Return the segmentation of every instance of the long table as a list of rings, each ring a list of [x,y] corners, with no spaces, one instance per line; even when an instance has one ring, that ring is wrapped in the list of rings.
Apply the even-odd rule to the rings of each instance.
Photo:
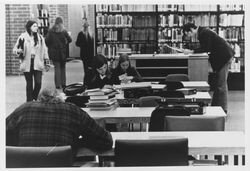
[[[185,97],[183,98],[168,98],[169,100],[178,102],[179,101],[190,101],[203,102],[207,105],[211,103],[211,99],[212,99],[209,93],[210,92],[197,92],[196,94],[190,95],[185,95]],[[128,99],[124,98],[124,94],[122,93],[120,93],[116,95],[116,97],[119,103],[124,104],[130,104],[137,105],[138,103],[138,99]]]
[[[139,140],[158,139],[165,139],[185,137],[188,138],[189,155],[198,156],[200,157],[204,155],[208,156],[208,159],[214,159],[214,155],[221,155],[227,164],[232,165],[234,164],[234,155],[238,155],[238,161],[239,165],[242,165],[243,160],[245,153],[245,136],[243,132],[223,131],[206,131],[198,132],[200,131],[195,131],[191,132],[112,132],[113,142],[114,142],[112,150],[102,151],[98,151],[89,149],[84,147],[77,150],[77,157],[88,156],[99,156],[103,157],[108,156],[114,156],[114,144],[117,139],[135,139]]]
[[[152,111],[156,108],[154,107],[118,107],[117,109],[104,111],[100,110],[91,110],[88,108],[81,108],[85,111],[93,118],[96,119],[104,119],[106,123],[149,123]],[[225,113],[221,107],[213,106],[208,106],[206,107],[205,108],[206,112],[204,114],[200,115],[192,115],[189,117],[198,117],[196,116],[206,117],[217,116],[226,117]]]

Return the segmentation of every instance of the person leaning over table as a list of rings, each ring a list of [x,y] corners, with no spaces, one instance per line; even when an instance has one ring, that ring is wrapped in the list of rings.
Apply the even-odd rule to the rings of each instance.
[[[120,55],[117,66],[112,72],[112,79],[114,84],[128,83],[131,82],[138,82],[142,81],[142,77],[141,76],[135,68],[131,66],[130,61],[128,54],[123,53],[123,54]]]
[[[101,54],[96,54],[98,55],[94,56],[92,64],[92,69],[87,72],[84,78],[84,83],[85,89],[104,88],[111,88],[113,84],[111,78],[111,72],[109,68],[107,60],[105,56]]]
[[[74,104],[66,103],[55,88],[44,88],[40,93],[37,101],[24,103],[14,110],[6,119],[6,146],[58,146],[71,145],[74,153],[78,147],[86,147],[96,149],[105,150],[112,149],[113,141],[111,134],[100,125],[83,110]]]
[[[12,52],[19,55],[20,63],[20,69],[24,74],[24,75],[26,82],[26,101],[31,101],[36,100],[41,88],[42,82],[42,74],[44,70],[47,71],[49,70],[49,59],[48,55],[47,50],[43,36],[38,33],[38,25],[36,21],[30,20],[26,22],[26,31],[19,36],[15,45]],[[33,85],[33,78],[34,80],[34,88]]]
[[[184,36],[191,37],[199,36],[198,37],[198,39],[200,44],[200,48],[192,50],[186,49],[185,48],[184,53],[192,53],[209,52],[209,61],[213,70],[215,73],[215,88],[213,96],[211,105],[214,106],[221,106],[225,112],[226,113],[227,113],[228,107],[227,100],[228,94],[228,90],[227,79],[230,65],[235,52],[227,41],[208,28],[201,27],[197,27],[194,23],[188,23],[183,26],[183,32]]]

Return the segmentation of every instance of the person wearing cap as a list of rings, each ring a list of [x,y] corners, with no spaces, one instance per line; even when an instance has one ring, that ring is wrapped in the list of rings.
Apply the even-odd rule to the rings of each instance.
[[[83,26],[82,24],[83,29],[78,34],[77,39],[75,43],[80,49],[80,57],[83,63],[84,75],[86,75],[86,74],[91,67],[94,54],[94,40],[92,35],[89,29],[89,24],[86,18],[83,18]]]
[[[20,71],[23,72],[26,82],[26,101],[30,101],[37,100],[38,95],[40,91],[42,83],[42,72],[44,71],[48,71],[49,69],[49,59],[48,55],[47,50],[43,36],[38,33],[38,26],[37,22],[32,20],[28,20],[25,27],[26,27],[26,31],[19,36],[15,45],[14,44],[13,53],[18,54],[20,59]],[[33,80],[34,82],[34,87],[33,84]]]
[[[69,34],[65,29],[63,24],[63,20],[61,17],[57,17],[53,26],[48,32],[45,39],[46,45],[48,46],[48,50],[49,56],[53,63],[54,67],[54,77],[55,87],[58,89],[64,88],[66,85],[66,63],[68,55],[68,44],[73,41],[72,40]]]
[[[85,77],[84,78],[84,85],[86,89],[103,88],[108,88],[112,87],[111,71],[110,71],[107,60],[105,56],[101,54],[96,54],[98,55],[94,56],[92,64],[92,69],[88,70]]]

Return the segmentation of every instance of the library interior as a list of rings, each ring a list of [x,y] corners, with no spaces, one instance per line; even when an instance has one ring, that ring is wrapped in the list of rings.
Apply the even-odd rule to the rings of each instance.
[[[6,121],[6,159],[5,168],[80,167],[111,167],[117,169],[128,169],[139,166],[151,168],[161,166],[167,169],[171,166],[211,166],[244,168],[247,164],[246,160],[245,111],[245,15],[246,5],[237,3],[233,4],[169,4],[5,4],[5,47],[6,109],[5,113]],[[28,87],[30,82],[33,90],[33,78],[34,76],[33,100],[28,100],[29,92]],[[39,72],[39,59],[44,63],[44,69]],[[21,48],[23,57],[16,52],[14,47]],[[58,53],[63,65],[55,59]],[[37,27],[37,33],[32,29],[35,23]],[[36,88],[40,94],[34,97]],[[22,37],[25,42],[20,46]],[[38,50],[43,56],[39,58]],[[37,74],[41,73],[39,82]],[[28,68],[25,72],[22,67]]]

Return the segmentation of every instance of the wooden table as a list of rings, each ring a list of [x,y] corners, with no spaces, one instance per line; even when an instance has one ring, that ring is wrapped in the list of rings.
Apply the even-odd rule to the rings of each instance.
[[[185,137],[188,138],[189,155],[200,156],[207,155],[209,159],[213,159],[214,155],[222,155],[226,163],[230,165],[234,163],[234,155],[238,155],[238,161],[240,166],[242,163],[242,159],[245,154],[245,136],[243,132],[223,131],[193,131],[191,132],[112,132],[113,142],[113,149],[105,151],[99,152],[101,151],[95,151],[84,147],[79,149],[78,148],[77,157],[86,156],[114,156],[114,148],[115,140],[120,139],[134,139],[138,140],[159,139],[165,139]]]
[[[85,111],[93,118],[96,119],[104,119],[106,123],[149,123],[152,111],[156,108],[154,107],[119,107],[114,110],[101,111],[97,110],[91,110],[88,108],[81,108]],[[225,113],[221,107],[213,106],[207,106],[205,110],[207,111],[204,114],[200,115],[192,115],[189,117],[195,117],[200,116],[204,117],[217,116],[226,117]]]

